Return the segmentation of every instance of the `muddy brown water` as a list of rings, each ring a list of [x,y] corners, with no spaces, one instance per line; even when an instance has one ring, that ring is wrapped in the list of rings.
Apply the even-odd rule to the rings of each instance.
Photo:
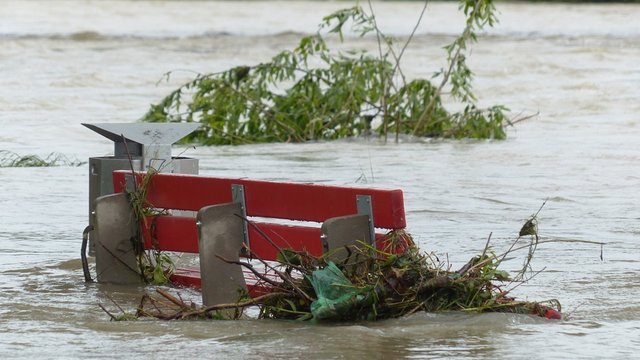
[[[567,319],[559,322],[506,314],[419,314],[403,319],[327,326],[275,321],[202,322],[111,322],[96,304],[112,306],[109,297],[132,309],[144,289],[84,283],[79,258],[81,231],[87,223],[88,167],[0,168],[0,357],[5,358],[172,358],[366,358],[631,358],[640,350],[640,168],[640,64],[640,6],[631,5],[499,4],[501,24],[482,36],[470,59],[481,105],[504,104],[517,113],[540,115],[511,129],[507,141],[405,141],[384,145],[372,139],[319,143],[185,148],[173,150],[201,160],[201,174],[404,189],[408,227],[424,251],[433,251],[456,268],[481,251],[490,233],[495,251],[506,251],[526,218],[548,200],[539,217],[539,231],[544,240],[581,240],[605,242],[602,261],[599,246],[564,242],[540,245],[532,264],[534,270],[545,270],[512,293],[523,300],[560,299]],[[110,154],[111,143],[81,126],[80,122],[128,122],[137,120],[154,101],[197,72],[208,72],[266,60],[280,49],[292,47],[301,34],[314,32],[321,16],[350,2],[185,2],[153,1],[4,1],[0,9],[0,149],[45,156],[54,150],[79,159]],[[429,76],[443,61],[442,47],[460,28],[460,18],[453,3],[434,3],[403,60],[407,76]],[[407,36],[420,9],[419,2],[374,3],[382,28],[403,39]],[[347,45],[375,49],[375,40],[350,38]],[[506,270],[518,270],[525,253],[504,264]],[[163,73],[177,69],[170,81],[157,83]]]

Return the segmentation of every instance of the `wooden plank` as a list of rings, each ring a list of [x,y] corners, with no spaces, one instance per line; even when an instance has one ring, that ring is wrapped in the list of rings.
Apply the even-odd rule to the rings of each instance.
[[[252,251],[261,258],[267,260],[275,260],[278,252],[278,248],[287,248],[299,251],[306,251],[315,256],[319,256],[323,253],[320,238],[320,228],[286,225],[269,223],[255,222],[253,226],[249,226],[249,239]],[[155,218],[147,218],[145,234],[145,248],[177,252],[198,253],[198,236],[195,218],[175,216],[159,216]],[[274,247],[257,229],[266,235],[274,243]]]
[[[176,286],[192,288],[200,291],[202,287],[200,272],[199,268],[182,268],[177,270],[171,277],[172,284]],[[255,297],[269,293],[273,289],[268,285],[261,282],[247,269],[243,269],[245,279],[248,293],[250,297]],[[279,282],[280,278],[276,275],[272,273],[266,273],[265,276]]]
[[[376,227],[391,229],[403,229],[406,225],[402,190],[396,189],[392,190],[348,187],[297,183],[273,182],[256,180],[220,178],[178,174],[155,174],[147,191],[150,206],[158,208],[190,210],[196,211],[205,206],[232,202],[231,184],[244,185],[247,216],[251,216],[321,222],[329,218],[357,214],[356,195],[368,195],[372,197],[374,223]],[[125,175],[131,173],[127,171],[117,171],[113,173],[114,188],[116,192],[123,192]]]
[[[251,251],[261,258],[267,260],[275,260],[280,249],[291,249],[297,251],[305,251],[314,256],[321,256],[323,252],[320,236],[320,229],[312,227],[286,225],[266,223],[254,223],[256,226],[249,226],[249,238]],[[256,230],[257,226],[266,236],[266,238]]]
[[[200,268],[179,268],[171,275],[170,279],[173,284],[177,286],[192,288],[197,289],[201,289],[201,285]]]
[[[314,256],[321,256],[323,252],[322,245],[320,238],[321,232],[319,228],[268,223],[262,222],[254,222],[249,228],[249,239],[252,251],[261,258],[267,260],[276,260],[278,248],[285,248],[297,251],[305,251]],[[145,248],[177,252],[198,253],[198,240],[196,222],[195,218],[175,216],[159,216],[154,219],[148,217],[145,239]],[[386,234],[376,233],[377,249],[386,249]],[[264,233],[271,241],[267,240],[260,232]]]
[[[171,216],[158,216],[154,218],[148,217],[146,223],[147,227],[144,230],[145,248],[166,251],[193,253],[198,253],[198,236],[196,224],[196,219],[191,217]]]

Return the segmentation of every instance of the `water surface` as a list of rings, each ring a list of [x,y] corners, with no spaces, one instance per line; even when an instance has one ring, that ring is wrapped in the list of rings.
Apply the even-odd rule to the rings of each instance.
[[[605,242],[603,261],[598,246],[564,242],[540,246],[531,266],[544,272],[513,291],[513,295],[528,300],[560,299],[568,320],[558,322],[503,314],[422,314],[390,321],[327,326],[271,321],[207,322],[111,322],[96,304],[114,308],[111,298],[126,308],[133,309],[144,289],[84,283],[79,259],[81,232],[87,223],[88,167],[68,167],[20,169],[0,168],[0,292],[0,355],[5,358],[217,357],[222,358],[440,358],[446,356],[461,358],[629,358],[640,349],[640,255],[637,239],[640,234],[640,169],[640,108],[638,86],[640,82],[640,7],[633,5],[498,4],[502,23],[482,36],[470,59],[480,105],[505,104],[517,113],[540,115],[511,129],[507,141],[432,141],[382,145],[379,141],[360,140],[303,144],[277,144],[173,150],[200,159],[202,174],[404,189],[409,229],[424,251],[433,251],[456,268],[481,251],[490,233],[495,251],[506,251],[526,218],[548,200],[540,215],[540,233],[545,240],[581,240]],[[56,151],[82,159],[111,153],[111,143],[81,126],[81,122],[130,122],[139,119],[151,103],[198,72],[218,71],[234,65],[264,62],[281,49],[293,47],[301,34],[314,32],[322,15],[350,4],[338,2],[62,1],[5,1],[0,9],[0,149],[43,155]],[[407,76],[429,76],[443,64],[442,46],[460,30],[461,18],[454,3],[433,3],[402,64]],[[374,3],[383,30],[402,39],[408,35],[422,6],[417,2]],[[349,39],[348,46],[375,49],[375,39]],[[522,257],[506,263],[506,271],[520,268]],[[157,81],[170,70],[176,70],[169,83]]]

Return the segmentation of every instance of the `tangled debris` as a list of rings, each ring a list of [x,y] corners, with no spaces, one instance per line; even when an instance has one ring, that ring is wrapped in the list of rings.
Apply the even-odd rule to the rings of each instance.
[[[242,293],[237,303],[202,307],[189,304],[161,289],[157,289],[157,296],[145,295],[138,309],[137,316],[164,319],[239,318],[246,307],[256,306],[260,309],[259,318],[326,321],[377,320],[407,316],[420,311],[434,312],[451,311],[490,312],[504,312],[536,315],[549,318],[560,318],[560,303],[556,300],[541,302],[519,301],[509,296],[500,284],[510,282],[509,275],[497,268],[497,257],[492,253],[474,257],[458,271],[447,271],[433,254],[420,254],[418,247],[412,246],[404,254],[393,254],[376,251],[376,256],[371,256],[370,248],[362,244],[357,253],[359,260],[340,264],[313,257],[305,253],[288,254],[289,262],[280,264],[283,268],[281,281],[275,284],[268,284],[271,290],[253,299]]]
[[[360,243],[347,249],[349,256],[339,264],[328,260],[329,256],[316,257],[304,252],[281,249],[276,266],[267,265],[262,273],[247,261],[236,262],[255,274],[260,292],[251,297],[246,289],[239,291],[237,302],[205,307],[186,301],[162,288],[157,288],[156,293],[143,296],[135,314],[124,314],[119,317],[109,314],[113,319],[154,318],[165,320],[190,319],[238,319],[243,317],[247,308],[258,308],[258,319],[275,319],[323,321],[337,322],[341,321],[378,320],[408,316],[420,311],[432,312],[457,311],[482,313],[497,312],[527,314],[553,319],[562,319],[559,300],[522,301],[510,296],[510,291],[531,278],[526,276],[533,253],[539,243],[552,241],[541,241],[537,235],[537,212],[525,224],[514,244],[503,254],[497,255],[491,250],[489,238],[482,254],[474,257],[458,270],[453,271],[433,253],[421,253],[409,234],[400,230],[389,234],[388,248],[382,250]],[[529,250],[522,270],[514,277],[499,267],[509,253],[521,249]],[[398,253],[390,250],[399,248],[405,250]],[[523,246],[521,240],[526,240],[527,244]]]

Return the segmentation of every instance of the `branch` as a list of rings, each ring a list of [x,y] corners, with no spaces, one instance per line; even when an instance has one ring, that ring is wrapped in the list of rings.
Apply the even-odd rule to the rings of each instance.
[[[474,23],[473,19],[477,12],[483,0],[475,0],[476,2],[474,8],[470,14],[465,28],[461,36],[454,41],[453,45],[457,47],[453,57],[450,58],[449,68],[443,74],[443,78],[439,86],[418,121],[414,129],[413,134],[415,136],[429,117],[431,117],[437,101],[441,94],[444,87],[448,82],[454,67],[457,63],[461,52],[464,47],[464,44],[469,36]]]
[[[173,319],[184,319],[189,317],[206,315],[206,313],[217,310],[232,309],[240,309],[249,306],[256,305],[261,303],[265,300],[275,297],[287,295],[285,293],[279,292],[273,292],[267,294],[256,297],[243,302],[236,303],[218,304],[210,306],[194,311],[179,313],[174,316]]]

